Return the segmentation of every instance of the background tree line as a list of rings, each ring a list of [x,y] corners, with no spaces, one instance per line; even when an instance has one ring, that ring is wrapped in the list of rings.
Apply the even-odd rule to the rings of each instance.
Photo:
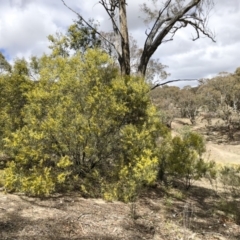
[[[240,119],[240,79],[239,68],[237,68],[234,73],[221,72],[217,76],[210,79],[200,79],[197,87],[186,86],[181,89],[175,86],[163,86],[163,87],[154,89],[151,93],[152,98],[158,109],[158,110],[163,112],[163,120],[170,128],[172,120],[177,117],[188,118],[192,124],[195,124],[197,118],[204,120],[207,124],[211,125],[211,119],[216,118],[222,119],[225,125],[228,130],[229,136],[232,140],[234,131],[238,130]]]

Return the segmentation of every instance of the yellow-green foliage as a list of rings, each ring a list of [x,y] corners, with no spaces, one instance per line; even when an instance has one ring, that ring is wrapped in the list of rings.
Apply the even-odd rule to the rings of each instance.
[[[23,126],[23,116],[22,111],[24,106],[27,102],[26,94],[33,88],[34,84],[29,78],[28,73],[28,68],[26,60],[15,60],[13,71],[6,74],[0,74],[0,113],[1,111],[0,118],[0,147],[3,151],[3,141],[4,137],[8,136],[10,133]]]
[[[120,199],[126,202],[134,200],[142,186],[152,184],[156,180],[157,174],[157,170],[158,160],[153,150],[153,146],[151,142],[153,138],[151,135],[154,131],[150,126],[148,129],[144,128],[139,130],[135,125],[129,125],[125,127],[121,130],[122,137],[121,141],[123,152],[118,156],[119,162],[113,174],[115,174],[115,178],[118,180],[113,183],[103,185],[104,198],[108,200]]]
[[[159,156],[159,163],[161,175],[166,172],[170,175],[174,176],[181,179],[184,179],[186,187],[189,188],[193,180],[197,180],[204,176],[208,173],[214,178],[214,170],[215,166],[214,162],[207,162],[203,160],[202,155],[205,151],[205,144],[202,136],[197,133],[192,132],[188,131],[183,134],[183,136],[176,136],[173,138],[169,137],[165,139],[160,147]],[[161,151],[163,147],[165,147],[165,151]]]
[[[24,125],[5,139],[6,149],[14,160],[6,170],[6,189],[22,191],[32,195],[43,195],[66,188],[74,183],[79,182],[78,188],[91,195],[90,190],[99,185],[104,196],[112,194],[109,186],[116,186],[114,197],[128,201],[142,185],[150,184],[155,180],[157,160],[156,155],[156,139],[164,130],[158,119],[155,109],[151,104],[148,94],[148,87],[142,78],[136,77],[125,77],[119,76],[107,54],[93,48],[84,54],[77,54],[71,57],[63,57],[59,55],[43,56],[39,61],[40,68],[38,81],[33,89],[26,94],[27,102],[22,111]]]

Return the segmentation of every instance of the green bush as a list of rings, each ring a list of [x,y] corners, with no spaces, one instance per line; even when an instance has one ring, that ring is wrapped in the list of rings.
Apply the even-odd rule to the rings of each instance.
[[[188,131],[183,133],[183,136],[177,136],[173,137],[169,136],[163,140],[160,147],[159,156],[159,177],[162,181],[165,173],[174,178],[183,180],[186,188],[188,189],[191,185],[194,180],[197,180],[203,177],[208,173],[214,178],[215,172],[215,162],[207,162],[203,160],[202,155],[205,151],[205,144],[202,136],[197,133]]]

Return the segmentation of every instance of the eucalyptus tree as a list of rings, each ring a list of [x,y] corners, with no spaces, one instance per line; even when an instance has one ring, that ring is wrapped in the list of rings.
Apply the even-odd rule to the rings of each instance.
[[[146,36],[145,42],[141,52],[137,66],[137,73],[145,78],[150,59],[160,45],[169,41],[173,40],[176,33],[183,28],[190,26],[194,29],[196,34],[192,39],[194,41],[200,38],[201,35],[208,37],[213,41],[215,41],[213,32],[208,27],[209,14],[214,5],[214,0],[167,0],[163,1],[151,0],[153,8],[144,3],[141,6],[141,10],[145,16],[145,21],[148,23],[149,27],[145,32]],[[77,15],[86,25],[92,29],[106,42],[113,48],[116,54],[122,75],[130,75],[131,73],[129,26],[127,20],[127,7],[128,1],[124,0],[100,0],[99,2],[105,10],[112,24],[112,32],[113,36],[110,40],[107,38],[80,14],[73,9],[63,0],[62,0],[63,4]]]

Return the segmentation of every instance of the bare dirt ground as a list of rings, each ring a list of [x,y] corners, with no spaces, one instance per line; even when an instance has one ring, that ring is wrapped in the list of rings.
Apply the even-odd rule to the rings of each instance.
[[[186,239],[198,240],[202,239],[207,240],[235,240],[240,239],[240,226],[229,216],[223,213],[218,203],[220,200],[212,189],[199,186],[195,186],[188,192],[181,195],[180,191],[174,189],[165,194],[161,186],[159,186],[142,195],[136,203],[132,204],[126,204],[119,202],[106,202],[100,199],[86,199],[82,198],[75,193],[67,194],[63,196],[53,196],[45,200],[18,195],[0,193],[0,240],[7,240],[19,239],[24,240],[41,240],[90,239],[103,239],[105,240],[130,239],[181,240]]]
[[[146,192],[142,193],[136,203],[106,202],[101,199],[87,199],[83,198],[77,193],[70,193],[62,195],[55,195],[47,199],[32,198],[19,194],[6,194],[0,190],[0,240],[42,240],[93,239],[113,240],[124,239],[134,240],[141,239],[166,240],[240,240],[240,202],[230,202],[226,205],[223,196],[206,180],[203,181],[195,183],[193,187],[188,191],[181,190],[181,185],[168,189],[159,184]],[[210,153],[209,158],[213,159],[221,163],[238,163],[240,156],[240,146],[236,142],[232,143],[223,142],[217,143],[216,138],[207,142],[207,148]],[[184,124],[176,120],[173,125],[174,129],[181,127]],[[205,131],[199,123],[195,128],[202,131]],[[208,138],[211,134],[207,133],[204,137]],[[239,216],[233,213],[238,212]]]

